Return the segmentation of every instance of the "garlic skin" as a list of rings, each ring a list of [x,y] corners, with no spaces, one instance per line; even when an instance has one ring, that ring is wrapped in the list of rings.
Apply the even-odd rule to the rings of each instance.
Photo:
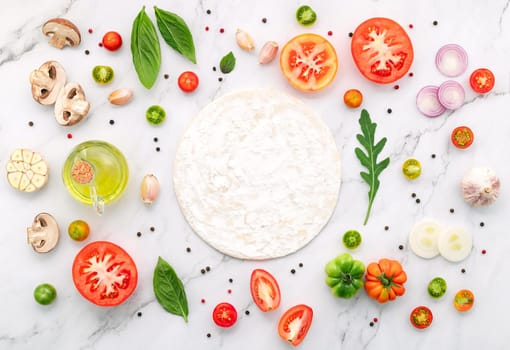
[[[236,41],[239,47],[244,50],[247,51],[252,51],[255,47],[254,41],[253,39],[248,33],[241,29],[237,29],[236,34],[235,32]]]
[[[461,184],[464,200],[475,207],[483,207],[491,204],[498,198],[500,189],[500,180],[492,170],[488,168],[472,168],[463,178]]]
[[[159,194],[160,190],[160,185],[158,180],[156,176],[152,174],[148,174],[144,176],[141,185],[141,198],[144,203],[148,205],[152,204],[154,200],[156,200]]]

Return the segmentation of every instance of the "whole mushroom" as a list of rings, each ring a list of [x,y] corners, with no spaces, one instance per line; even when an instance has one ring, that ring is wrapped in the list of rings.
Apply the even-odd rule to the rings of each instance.
[[[50,37],[49,43],[53,46],[61,49],[67,45],[73,47],[79,45],[81,41],[81,37],[79,29],[71,22],[65,19],[61,18],[54,18],[47,21],[42,27],[42,31],[46,36]]]
[[[480,207],[492,204],[499,196],[500,184],[500,180],[491,169],[479,167],[480,168],[472,168],[463,178],[461,184],[464,200],[475,207]]]
[[[68,83],[61,90],[55,103],[55,108],[54,110],[56,119],[59,124],[65,126],[71,126],[81,121],[88,113],[90,108],[90,104],[86,99],[85,95],[81,86],[77,83]]]
[[[66,74],[62,66],[57,61],[47,61],[41,65],[38,69],[33,71],[30,75],[30,81],[32,89],[32,95],[35,101],[43,105],[51,105],[55,102],[60,91],[65,84],[66,80]]]
[[[42,253],[46,253],[52,250],[57,245],[59,238],[59,228],[57,223],[53,216],[47,213],[40,213],[35,217],[33,222],[31,226],[27,228],[27,237],[28,243],[32,245],[33,249],[37,252]]]

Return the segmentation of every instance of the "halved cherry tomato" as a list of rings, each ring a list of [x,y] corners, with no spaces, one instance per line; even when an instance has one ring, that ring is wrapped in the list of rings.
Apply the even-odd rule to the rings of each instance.
[[[254,269],[251,275],[250,288],[252,297],[256,305],[264,312],[274,310],[279,307],[281,298],[279,286],[276,280],[268,271],[261,269]]]
[[[110,31],[105,34],[102,39],[102,43],[105,48],[111,51],[115,51],[119,49],[122,45],[122,38],[119,33],[118,33],[114,31]]]
[[[452,132],[451,136],[451,140],[455,147],[462,149],[465,149],[472,145],[472,144],[474,140],[474,134],[472,130],[468,127],[466,126],[459,126],[461,127],[456,127]]]
[[[237,319],[237,312],[234,306],[229,303],[224,302],[217,305],[214,309],[212,314],[213,320],[215,324],[221,327],[227,328],[232,326],[236,323]]]
[[[313,310],[309,306],[302,304],[293,307],[286,311],[280,319],[279,321],[278,328],[279,336],[286,341],[295,346],[299,345],[305,337],[311,325],[313,317]]]
[[[101,306],[115,306],[120,304],[126,300],[134,291],[137,285],[138,274],[136,266],[129,254],[120,247],[110,242],[104,241],[97,241],[88,244],[77,254],[74,260],[72,268],[72,274],[74,283],[77,289],[82,296],[92,303]]]
[[[347,107],[352,108],[356,108],[360,106],[363,100],[363,96],[361,92],[359,90],[355,89],[351,89],[346,91],[343,98],[344,98],[344,102]]]
[[[495,78],[493,73],[489,69],[481,68],[476,70],[471,74],[470,79],[470,85],[473,90],[478,93],[483,94],[488,92],[492,90],[495,84]]]
[[[410,321],[411,323],[415,328],[422,329],[426,328],[430,326],[433,320],[433,316],[432,312],[428,307],[424,306],[419,306],[415,308],[411,311],[410,317]]]
[[[322,89],[329,85],[335,77],[338,69],[338,62],[336,53],[334,48],[324,37],[314,34],[309,33],[296,36],[287,43],[285,45],[281,51],[280,60],[280,67],[282,72],[291,85],[297,89],[303,91],[317,91]]]
[[[392,83],[406,75],[410,68],[413,61],[414,53],[411,41],[404,29],[396,22],[387,18],[371,18],[360,24],[355,31],[352,38],[351,47],[351,52],[356,65],[363,76],[376,83],[386,84]]]
[[[193,91],[198,87],[199,83],[199,79],[197,75],[193,72],[191,71],[185,71],[179,76],[178,81],[178,85],[181,90],[187,93],[189,93]]]
[[[474,295],[472,291],[465,289],[461,290],[459,290],[456,294],[454,298],[454,307],[459,311],[464,312],[469,310],[473,307],[474,301]]]

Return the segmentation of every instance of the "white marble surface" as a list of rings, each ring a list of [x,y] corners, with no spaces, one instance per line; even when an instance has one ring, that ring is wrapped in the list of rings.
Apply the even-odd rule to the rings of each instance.
[[[0,17],[0,102],[0,168],[4,169],[9,154],[17,147],[29,147],[44,154],[51,168],[49,184],[39,193],[25,194],[11,189],[4,177],[0,184],[0,208],[3,226],[0,244],[1,288],[0,349],[104,349],[114,346],[130,349],[176,348],[181,349],[285,349],[290,347],[277,336],[276,324],[285,309],[302,302],[314,307],[314,321],[301,349],[480,349],[507,349],[506,311],[509,307],[507,272],[510,261],[507,222],[510,170],[505,154],[508,146],[510,92],[510,14],[507,0],[421,1],[391,0],[338,2],[309,1],[320,17],[313,27],[303,28],[294,21],[294,11],[303,1],[234,1],[202,0],[166,2],[77,0],[67,1],[4,0]],[[342,185],[337,208],[328,226],[307,247],[288,257],[264,262],[239,261],[222,255],[197,238],[180,213],[172,187],[172,164],[178,140],[191,120],[206,103],[225,93],[246,87],[271,87],[283,90],[316,108],[332,131],[343,158]],[[108,309],[92,306],[76,292],[71,276],[72,259],[83,244],[71,241],[65,233],[68,224],[79,217],[88,221],[92,229],[90,240],[108,239],[124,247],[136,261],[140,275],[137,290],[124,305]],[[335,82],[320,94],[299,93],[284,81],[277,62],[259,67],[255,53],[244,53],[236,46],[233,34],[239,26],[252,33],[259,48],[267,39],[283,44],[295,34],[310,31],[326,36],[329,29],[341,63]],[[131,178],[122,199],[107,208],[102,218],[69,196],[60,177],[61,165],[73,146],[88,139],[102,139],[118,146],[128,158]],[[325,285],[323,267],[327,261],[345,250],[340,241],[341,234],[352,227],[361,231],[365,242],[353,255],[367,263],[386,256],[401,261],[409,276],[406,295],[391,304],[378,305],[362,291],[352,300],[335,299]],[[399,80],[400,89],[372,84],[361,77],[351,59],[348,33],[367,17],[388,16],[404,25],[415,48],[414,76]],[[162,66],[158,81],[150,91],[140,86],[132,66],[129,46],[132,21],[144,3],[151,18],[153,5],[178,13],[189,23],[196,42],[198,65],[192,65],[162,43]],[[71,128],[57,126],[51,110],[33,102],[27,75],[50,58],[63,63],[70,80],[81,82],[92,105],[89,119]],[[367,203],[367,187],[358,176],[361,168],[354,155],[359,111],[347,109],[342,102],[343,91],[354,87],[364,91],[364,106],[379,125],[377,135],[389,137],[385,152],[392,160],[384,174],[368,226],[361,226]],[[420,87],[445,81],[433,66],[436,49],[449,42],[461,44],[469,54],[469,70],[457,79],[467,90],[466,103],[458,110],[435,119],[424,118],[415,108],[415,96]],[[414,221],[431,216],[449,225],[460,224],[473,233],[474,247],[471,256],[461,263],[449,263],[440,257],[425,262],[407,249],[407,234]],[[189,323],[165,312],[155,300],[152,288],[152,272],[159,255],[171,263],[184,281],[190,308]],[[471,166],[490,165],[502,179],[501,199],[491,208],[475,209],[464,203],[459,191],[459,179]],[[281,284],[282,304],[279,310],[264,315],[252,304],[248,282],[252,269],[261,267],[271,271]],[[59,246],[48,255],[37,255],[26,242],[26,229],[37,213],[46,211],[54,214],[63,232]],[[71,19],[82,31],[83,42],[78,48],[59,51],[49,45],[39,29],[46,19],[59,16]],[[482,66],[490,67],[496,76],[495,90],[486,96],[477,96],[468,89],[469,71]],[[154,171],[162,183],[162,195],[150,209],[138,199],[138,186],[144,174]],[[220,301],[232,302],[239,311],[239,321],[232,329],[218,329],[211,320],[211,309]],[[459,124],[469,124],[477,134],[474,146],[462,152],[448,142],[450,131]],[[431,328],[419,332],[408,323],[411,308],[424,304],[435,312]],[[59,294],[55,304],[42,308],[32,297],[34,287],[43,281],[54,284]],[[461,315],[451,305],[456,289],[471,288],[477,297],[472,311]],[[198,72],[201,82],[198,91],[185,96],[177,87],[176,78],[184,69]],[[122,108],[112,107],[106,100],[107,93],[118,87],[134,88],[135,101]],[[237,68],[220,83],[212,69],[230,49],[238,57]],[[90,77],[93,65],[111,65],[117,74],[111,86],[97,86]],[[450,289],[441,300],[430,300],[425,287],[430,279],[438,274],[446,278]],[[121,50],[112,54],[96,45],[108,30],[120,31],[125,41]],[[400,173],[401,162],[412,156],[422,160],[423,175],[410,183]],[[146,108],[152,104],[161,104],[168,112],[167,122],[154,128],[143,119]],[[418,205],[410,195],[414,192],[422,200]],[[380,320],[371,328],[368,323],[376,316]],[[207,265],[212,270],[204,275],[199,271]]]

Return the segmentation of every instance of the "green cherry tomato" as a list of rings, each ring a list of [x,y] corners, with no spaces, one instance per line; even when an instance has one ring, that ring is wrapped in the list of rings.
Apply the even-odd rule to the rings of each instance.
[[[428,293],[431,297],[435,298],[439,298],[443,296],[446,292],[447,288],[447,284],[445,279],[441,277],[435,277],[429,282],[428,287]]]
[[[82,241],[86,239],[89,235],[90,233],[90,228],[86,221],[80,220],[75,220],[69,225],[68,230],[69,237],[77,241]]]
[[[55,299],[57,295],[56,289],[51,285],[46,283],[37,286],[34,291],[34,297],[37,302],[42,305],[48,305],[52,303]]]
[[[298,22],[302,25],[307,26],[314,24],[317,18],[317,16],[315,12],[311,7],[307,5],[303,5],[298,8],[296,12],[296,18]]]
[[[345,232],[342,238],[343,243],[346,248],[350,249],[354,249],[358,247],[361,243],[362,241],[362,237],[361,235],[358,231],[354,230],[350,230]]]
[[[404,176],[409,180],[413,180],[419,177],[421,173],[421,166],[420,162],[416,159],[412,158],[406,160],[403,164],[402,169]]]
[[[112,81],[114,77],[114,73],[113,69],[109,66],[102,66],[98,65],[93,68],[92,75],[95,81],[100,84],[103,85],[108,84]]]
[[[158,125],[162,123],[165,119],[166,117],[166,113],[164,109],[161,106],[157,105],[153,105],[148,108],[146,112],[146,118],[149,123],[153,125]]]

